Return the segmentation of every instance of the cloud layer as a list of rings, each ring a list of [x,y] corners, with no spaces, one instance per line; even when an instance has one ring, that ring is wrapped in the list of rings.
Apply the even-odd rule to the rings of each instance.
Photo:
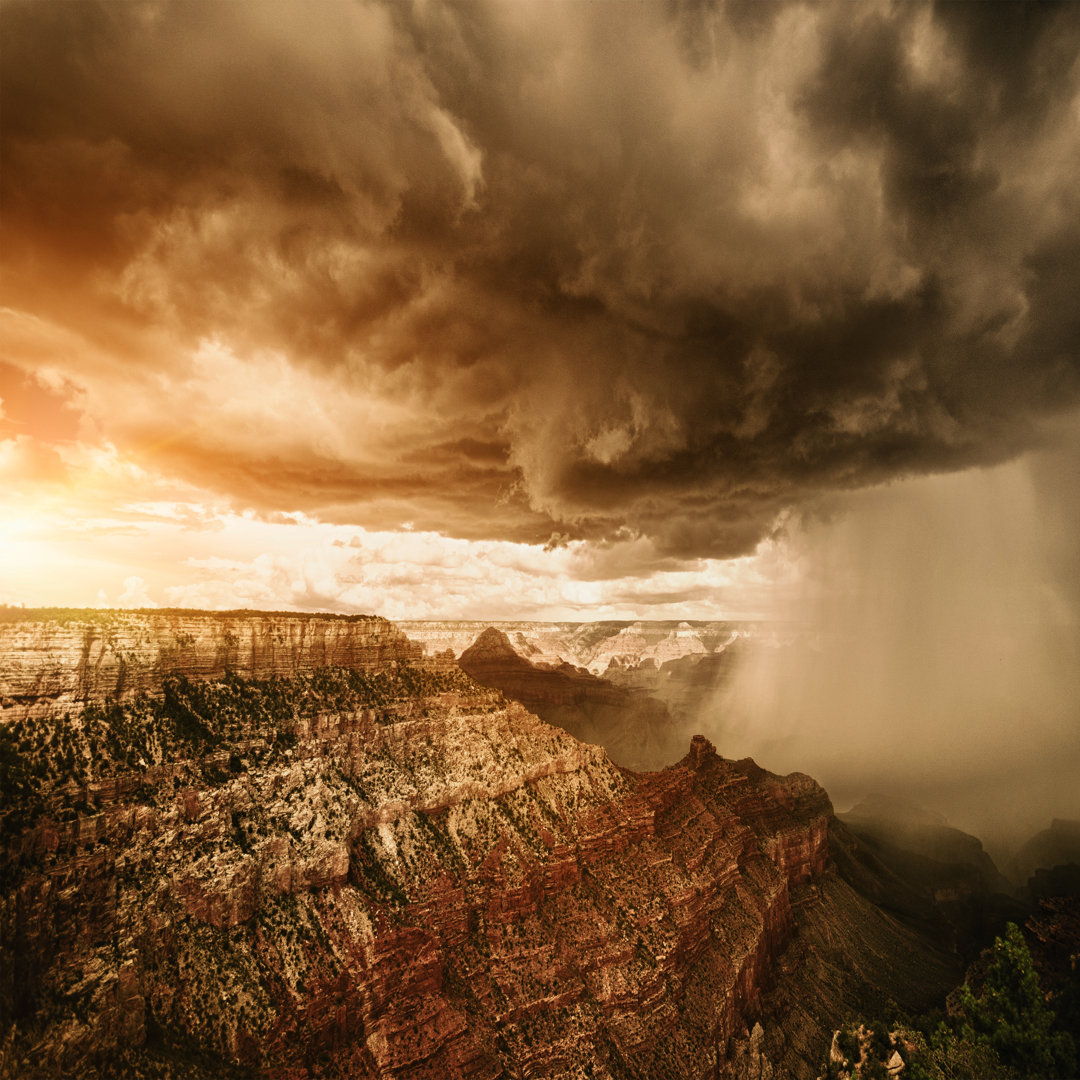
[[[383,529],[405,525],[472,540],[649,539],[660,557],[730,556],[752,551],[783,508],[886,479],[1001,461],[1029,445],[1042,419],[1080,398],[1080,138],[1080,9],[1075,5],[673,4],[15,3],[3,6],[3,359],[56,394],[53,420],[78,417],[84,442],[107,441],[142,464],[260,512],[303,511],[327,521]],[[59,433],[29,425],[17,434],[47,443]]]

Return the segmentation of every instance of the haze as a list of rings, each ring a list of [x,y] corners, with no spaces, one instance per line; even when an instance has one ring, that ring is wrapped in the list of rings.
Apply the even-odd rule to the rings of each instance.
[[[1080,636],[1072,546],[1078,521],[1077,443],[1072,446],[978,473],[935,477],[862,492],[833,518],[805,523],[789,540],[800,553],[801,583],[786,612],[809,630],[784,647],[754,650],[730,691],[708,703],[698,721],[730,755],[748,753],[775,769],[807,771],[824,782],[839,809],[845,809],[870,791],[897,795],[936,808],[957,824],[1007,850],[1055,817],[1080,817],[1078,706],[1080,699]]]
[[[777,618],[812,624],[817,647],[760,658],[706,717],[721,745],[820,776],[840,803],[872,783],[930,800],[961,822],[1003,831],[1074,815],[1080,691],[1080,449],[1080,7],[1074,4],[654,3],[46,3],[9,0],[1,5],[0,601],[28,604],[285,608],[377,612],[393,618]]]

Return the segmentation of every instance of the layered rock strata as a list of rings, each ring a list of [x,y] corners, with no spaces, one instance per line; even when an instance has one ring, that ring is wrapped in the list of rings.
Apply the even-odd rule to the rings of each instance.
[[[697,622],[653,621],[612,621],[581,623],[553,623],[521,620],[497,623],[496,629],[505,634],[515,651],[532,662],[556,665],[566,663],[586,669],[595,675],[602,675],[611,667],[631,668],[646,664],[656,667],[685,656],[703,656],[723,649],[736,638],[755,637],[764,631],[757,623],[731,621]],[[449,649],[459,657],[490,624],[476,621],[407,621],[397,624],[413,639],[422,643],[428,656]]]
[[[190,678],[219,679],[229,670],[253,678],[295,675],[325,664],[373,670],[392,661],[418,658],[423,650],[390,622],[377,616],[333,616],[278,613],[169,611],[163,612],[8,610],[0,621],[0,721],[21,715],[28,709],[64,708],[107,696],[118,697],[158,687],[166,674],[182,674]]]
[[[675,766],[639,775],[475,682],[447,660],[414,662],[411,644],[381,620],[352,620],[353,667],[320,666],[325,646],[257,651],[247,675],[186,663],[165,673],[170,655],[148,646],[144,694],[108,676],[71,685],[70,666],[45,653],[47,702],[73,701],[79,708],[36,710],[32,699],[9,709],[0,738],[0,1076],[220,1076],[401,1078],[496,1077],[610,1078],[817,1076],[819,1048],[850,1002],[883,987],[901,1005],[917,1006],[942,981],[941,962],[921,943],[829,869],[830,800],[806,775],[774,776],[749,761],[726,761],[700,736]],[[303,641],[337,641],[337,629],[307,627]]]
[[[456,674],[408,668],[385,680],[229,680],[222,684],[170,683],[163,698],[83,713],[74,742],[98,741],[98,759],[76,753],[75,775],[52,783],[40,813],[6,836],[2,928],[4,1021],[15,1024],[18,1067],[60,1075],[99,1060],[106,1075],[123,1049],[150,1039],[149,1053],[168,1056],[179,1046],[276,1076],[307,1077],[330,1068],[357,1077],[710,1076],[745,1019],[759,1010],[771,963],[792,931],[791,891],[824,870],[829,800],[808,777],[774,777],[745,762],[725,761],[702,739],[676,767],[640,777],[616,768],[603,754]],[[184,749],[133,770],[122,753],[153,754],[138,734],[122,747],[124,725],[137,720],[163,745]]]
[[[645,693],[665,706],[679,729],[714,726],[717,713],[721,710],[741,664],[745,662],[753,646],[745,636],[738,636],[709,653],[692,653],[657,665],[655,661],[647,659],[636,665],[623,663],[615,659],[603,673],[603,678],[610,683],[638,693]]]
[[[546,721],[564,729],[582,741],[603,745],[615,763],[641,771],[663,767],[681,754],[685,741],[676,729],[667,707],[650,696],[615,685],[571,664],[548,665],[521,657],[504,631],[489,626],[459,658],[458,663],[479,684],[499,690]]]
[[[733,622],[693,623],[655,622],[578,624],[512,623],[443,623],[409,622],[401,625],[424,646],[426,656],[449,650],[482,684],[495,686],[551,722],[588,741],[602,743],[617,762],[638,769],[660,768],[670,762],[693,731],[713,729],[739,669],[765,641],[777,648],[797,631],[781,637],[754,624]]]

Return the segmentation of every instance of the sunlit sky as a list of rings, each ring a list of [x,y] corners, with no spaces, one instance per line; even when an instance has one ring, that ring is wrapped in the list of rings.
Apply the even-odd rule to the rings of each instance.
[[[214,501],[214,494],[161,478],[111,452],[87,453],[84,447],[66,447],[64,482],[28,498],[9,491],[0,528],[0,602],[38,606],[248,608],[378,612],[392,618],[454,618],[575,620],[613,618],[773,618],[777,589],[798,579],[794,563],[782,545],[765,540],[754,555],[733,559],[699,559],[658,566],[652,545],[642,538],[606,546],[575,540],[553,548],[505,540],[461,539],[407,527],[379,530],[323,522],[302,512],[269,514]]]
[[[819,574],[820,556],[857,519],[911,532],[884,574],[903,575],[912,549],[941,560],[916,522],[872,515],[867,506],[916,504],[948,476],[949,537],[978,519],[985,544],[1016,545],[1017,510],[1000,501],[1027,484],[1020,552],[1046,598],[1045,619],[1072,619],[1077,563],[1071,523],[1080,333],[1080,6],[891,4],[274,3],[14,3],[3,4],[0,338],[0,603],[357,610],[404,618],[793,618],[837,578]],[[963,544],[939,548],[962,563]]]

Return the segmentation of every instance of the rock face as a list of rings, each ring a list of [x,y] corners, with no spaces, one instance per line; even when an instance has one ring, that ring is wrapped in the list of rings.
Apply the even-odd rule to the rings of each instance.
[[[5,720],[27,707],[66,707],[80,702],[155,688],[167,673],[180,673],[192,678],[215,679],[231,671],[251,677],[289,676],[328,664],[371,670],[390,661],[418,658],[422,650],[387,620],[374,616],[321,616],[243,612],[50,612],[46,610],[15,619],[13,611],[0,621],[0,706]]]
[[[500,690],[546,721],[560,727],[583,741],[602,744],[615,762],[639,770],[661,767],[678,756],[683,742],[665,705],[648,696],[617,686],[584,670],[565,663],[556,666],[532,662],[518,654],[505,632],[490,626],[461,655],[457,663],[479,684]]]
[[[1050,827],[1037,833],[1024,844],[1013,858],[1011,868],[1017,882],[1026,882],[1041,869],[1049,870],[1059,866],[1080,866],[1080,821],[1064,819],[1054,819]]]
[[[609,621],[592,623],[512,621],[499,623],[496,628],[507,637],[515,651],[534,663],[555,665],[566,663],[583,668],[595,675],[603,675],[611,668],[657,667],[686,656],[701,657],[724,649],[736,639],[753,638],[764,632],[756,623],[730,621],[696,622],[652,621]],[[409,637],[422,643],[427,654],[432,655],[448,648],[459,657],[490,624],[473,621],[406,621],[398,624]]]
[[[750,647],[744,635],[717,646],[717,651],[702,653],[693,652],[658,664],[649,657],[635,665],[624,663],[614,657],[602,677],[616,685],[639,692],[645,692],[666,706],[676,723],[682,726],[691,725],[714,714],[723,701],[741,662],[745,660]]]
[[[422,643],[427,656],[449,649],[458,658],[473,652],[479,637],[489,629],[500,634],[500,644],[538,669],[561,670],[571,675],[590,674],[632,695],[636,702],[652,701],[652,710],[668,715],[663,725],[672,738],[631,763],[615,748],[615,759],[638,768],[650,768],[667,763],[693,731],[714,728],[716,711],[722,708],[736,673],[759,648],[781,648],[800,638],[798,629],[782,631],[747,622],[606,622],[593,624],[509,622],[490,627],[478,622],[416,622],[400,624],[411,637]],[[591,728],[587,718],[551,715],[552,704],[543,693],[535,693],[535,708],[545,708],[544,718],[602,744],[612,752],[608,722]],[[521,676],[518,669],[501,663],[511,680],[503,689],[514,697],[525,679],[537,684],[538,676]],[[618,708],[624,710],[629,697],[618,698]],[[634,741],[627,738],[624,750],[634,747]],[[577,698],[585,692],[579,684]]]
[[[820,1047],[846,1001],[824,987],[864,988],[874,973],[901,1006],[952,976],[923,944],[858,895],[829,869],[830,800],[813,779],[769,774],[750,761],[726,761],[700,736],[676,766],[637,775],[445,663],[403,661],[408,645],[380,620],[368,629],[393,658],[380,662],[365,652],[358,668],[320,667],[253,679],[230,672],[206,683],[164,674],[153,695],[133,694],[121,703],[90,701],[69,716],[25,710],[0,728],[0,1074],[110,1076],[196,1060],[207,1077],[245,1068],[275,1078],[631,1077],[816,1076]]]
[[[909,802],[872,794],[847,812],[838,815],[839,820],[867,843],[886,852],[890,861],[899,861],[902,857],[912,864],[911,874],[920,873],[939,901],[953,900],[976,893],[1011,892],[1011,887],[999,871],[977,837],[948,826],[944,818]]]

